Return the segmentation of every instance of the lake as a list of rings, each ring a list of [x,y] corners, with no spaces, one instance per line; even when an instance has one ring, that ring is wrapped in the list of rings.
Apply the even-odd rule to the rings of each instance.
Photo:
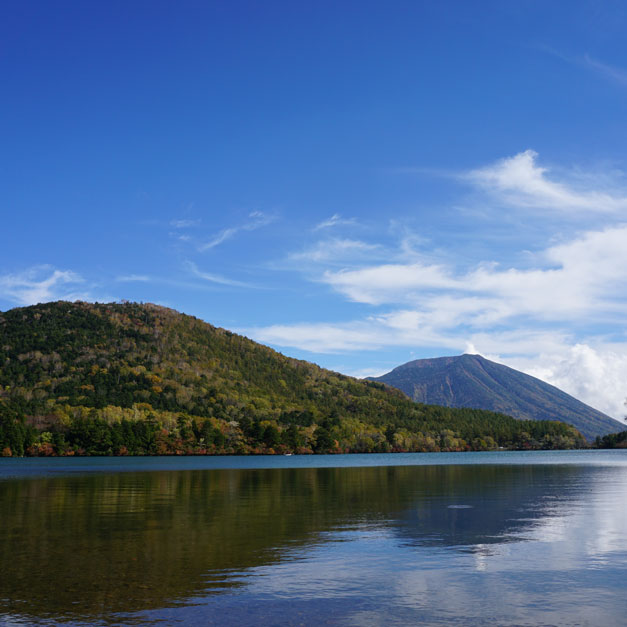
[[[627,451],[565,451],[324,456],[0,459],[0,624],[129,625],[489,625],[618,625],[627,622]]]

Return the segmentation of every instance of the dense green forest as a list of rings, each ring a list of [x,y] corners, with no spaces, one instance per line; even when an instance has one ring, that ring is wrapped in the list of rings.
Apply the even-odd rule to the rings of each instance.
[[[571,448],[585,446],[585,441],[574,427],[553,421],[520,421],[501,414],[473,409],[455,409],[413,403],[402,393],[377,382],[354,379],[284,355],[241,336],[163,307],[139,303],[101,304],[58,302],[14,309],[0,314],[0,453],[12,455],[232,454],[484,450],[499,448]]]
[[[602,437],[597,437],[595,441],[595,447],[605,449],[622,448],[627,448],[627,431],[623,431],[618,433],[609,434]]]

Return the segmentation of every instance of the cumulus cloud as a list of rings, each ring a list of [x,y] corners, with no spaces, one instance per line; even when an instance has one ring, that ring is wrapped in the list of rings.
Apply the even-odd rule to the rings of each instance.
[[[506,360],[507,364],[550,383],[597,409],[621,421],[627,412],[624,401],[627,397],[627,345],[623,344],[592,346],[585,343],[577,343],[570,346],[564,346],[559,350],[548,353],[545,351],[539,356]]]
[[[67,270],[58,270],[46,265],[33,267],[20,273],[0,275],[0,296],[13,303],[21,305],[29,305],[56,300],[92,300],[88,292],[79,291],[78,286],[84,284],[84,279],[77,273]]]
[[[576,185],[572,180],[568,182],[555,180],[549,176],[549,169],[537,165],[537,153],[532,150],[527,150],[514,156],[500,160],[493,164],[464,174],[461,178],[484,190],[508,205],[515,207],[574,212],[614,213],[627,208],[627,196],[623,193],[618,193],[611,189],[604,189],[609,186],[606,179],[599,179],[597,186],[592,186],[591,176],[580,177],[580,184]]]

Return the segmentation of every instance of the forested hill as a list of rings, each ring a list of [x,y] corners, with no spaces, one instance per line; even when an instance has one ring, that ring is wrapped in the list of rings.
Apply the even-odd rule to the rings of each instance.
[[[593,439],[597,436],[620,431],[624,425],[553,386],[534,377],[476,355],[465,354],[460,356],[415,360],[402,365],[382,376],[373,379],[398,388],[415,401],[455,407],[475,407],[501,412],[522,419],[560,420],[573,425],[588,438]]]
[[[573,427],[553,422],[520,422],[501,414],[484,411],[445,408],[414,403],[400,392],[377,382],[357,380],[281,354],[251,340],[164,307],[148,304],[98,304],[58,302],[14,309],[0,314],[0,452],[5,455],[82,454],[122,454],[422,451],[487,449],[499,446],[518,448],[565,448],[582,445],[581,436]]]

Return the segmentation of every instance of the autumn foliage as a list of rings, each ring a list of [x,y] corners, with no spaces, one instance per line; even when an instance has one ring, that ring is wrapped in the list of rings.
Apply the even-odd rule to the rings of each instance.
[[[488,450],[496,448],[571,448],[585,444],[577,431],[566,424],[543,421],[517,421],[501,414],[471,409],[454,409],[414,403],[398,391],[377,382],[357,380],[284,355],[248,339],[161,306],[134,303],[100,304],[58,302],[16,309],[0,314],[0,451],[5,455],[257,454]]]

